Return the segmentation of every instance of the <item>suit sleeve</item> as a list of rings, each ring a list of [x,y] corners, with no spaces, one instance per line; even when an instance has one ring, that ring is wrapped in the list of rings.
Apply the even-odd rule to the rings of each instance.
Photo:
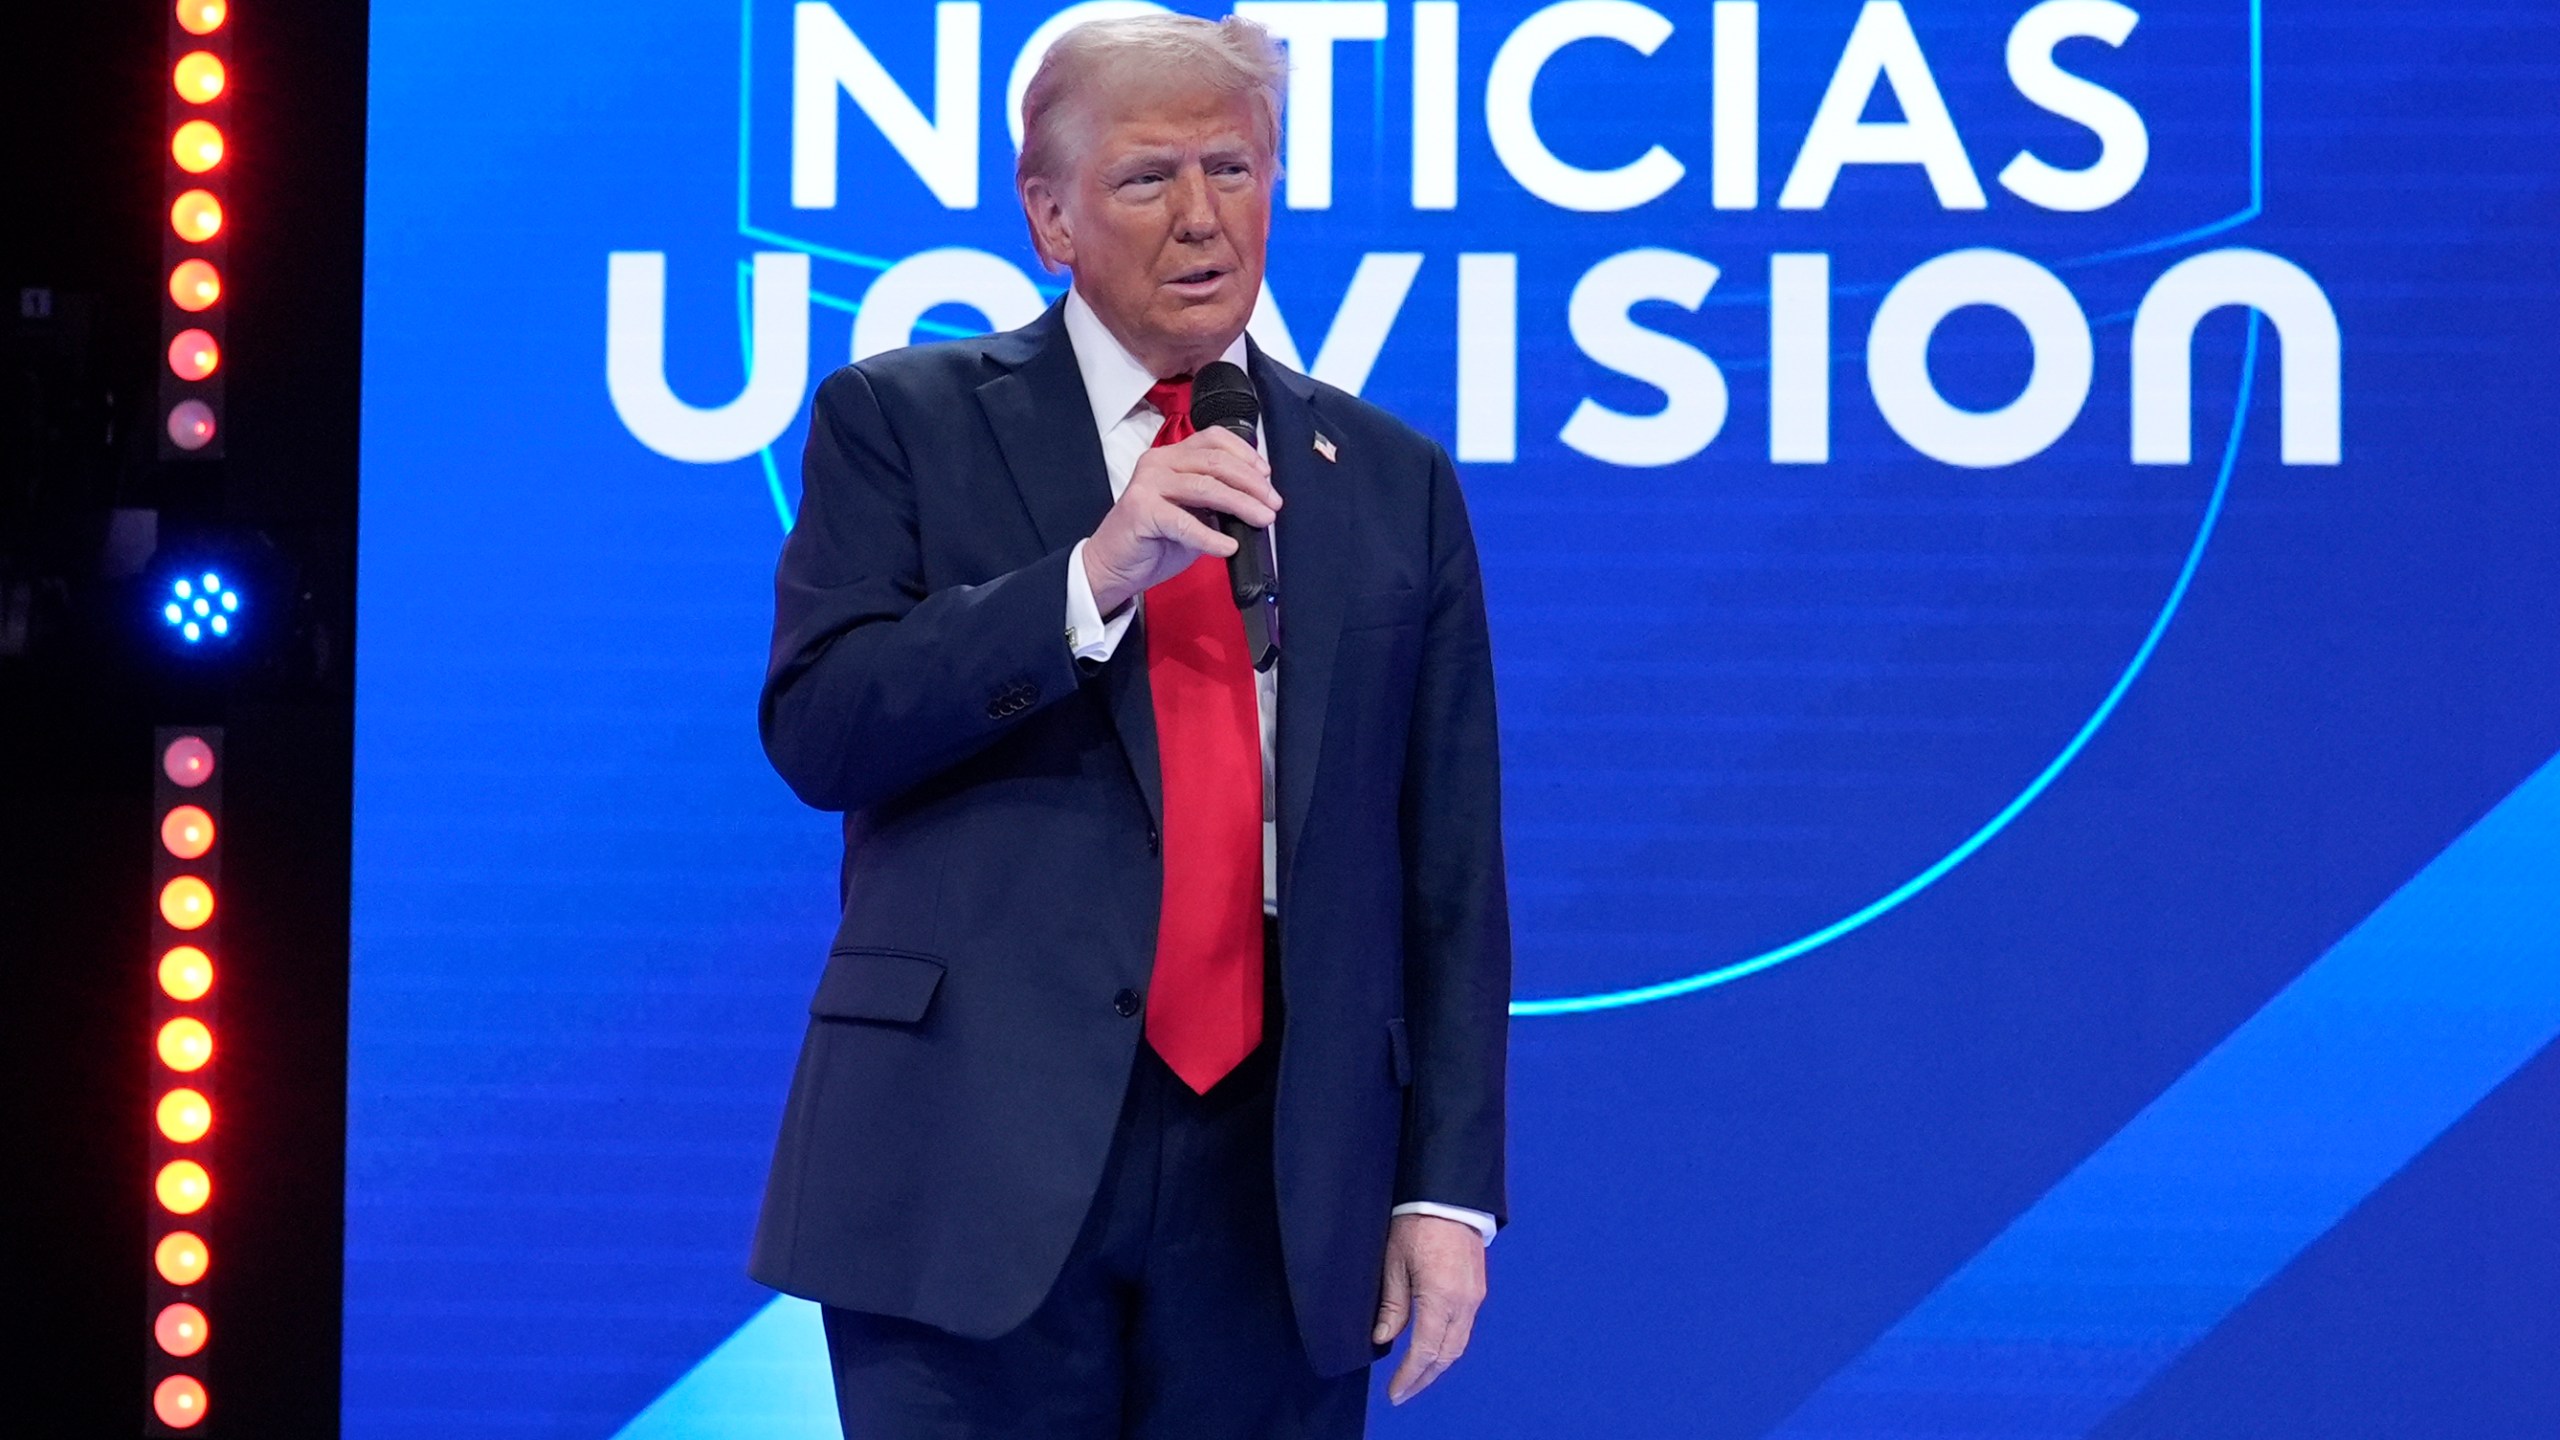
[[[825,810],[856,810],[887,799],[976,753],[1077,688],[1078,674],[1065,640],[1062,606],[1072,546],[982,583],[926,590],[915,477],[866,375],[848,366],[827,377],[817,391],[804,459],[802,507],[778,561],[773,643],[759,709],[760,733],[772,764],[803,802]]]
[[[1403,791],[1401,820],[1405,881],[1406,1024],[1414,1061],[1407,1130],[1395,1199],[1468,1207],[1507,1221],[1504,1169],[1505,1096],[1511,952],[1500,816],[1500,784],[1493,666],[1477,556],[1453,466],[1435,445],[1430,506],[1431,584]]]

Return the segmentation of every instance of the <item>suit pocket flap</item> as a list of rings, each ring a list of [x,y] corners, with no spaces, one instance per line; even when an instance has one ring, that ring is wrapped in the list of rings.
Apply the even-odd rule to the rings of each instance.
[[[1387,1022],[1390,1063],[1395,1082],[1399,1086],[1409,1086],[1412,1082],[1412,1065],[1405,1022],[1401,1017]]]
[[[811,1014],[818,1017],[911,1023],[922,1019],[945,971],[942,961],[914,953],[875,949],[856,949],[833,952],[810,1005]]]

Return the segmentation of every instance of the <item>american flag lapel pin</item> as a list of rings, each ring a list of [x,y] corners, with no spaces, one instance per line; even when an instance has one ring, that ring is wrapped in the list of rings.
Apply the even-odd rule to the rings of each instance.
[[[1313,448],[1327,463],[1337,463],[1337,447],[1333,441],[1320,432],[1315,434],[1313,441]]]

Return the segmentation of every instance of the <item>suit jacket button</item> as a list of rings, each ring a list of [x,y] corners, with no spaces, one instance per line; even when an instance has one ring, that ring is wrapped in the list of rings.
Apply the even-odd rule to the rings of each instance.
[[[1135,1017],[1141,1008],[1141,997],[1135,989],[1123,988],[1114,996],[1113,1007],[1116,1013],[1123,1018]]]

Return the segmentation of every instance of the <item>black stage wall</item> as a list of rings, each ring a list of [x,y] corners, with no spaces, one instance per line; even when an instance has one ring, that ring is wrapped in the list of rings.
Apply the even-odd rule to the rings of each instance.
[[[0,1084],[8,1098],[6,1295],[12,1340],[0,1349],[11,1435],[135,1435],[144,1423],[149,987],[152,726],[181,720],[229,727],[221,1024],[212,1429],[225,1435],[322,1436],[337,1433],[350,727],[366,6],[346,0],[235,0],[232,17],[227,461],[162,470],[147,442],[157,421],[167,11],[155,0],[12,6],[0,55],[0,328],[18,325],[22,288],[50,288],[64,307],[96,304],[88,349],[116,434],[78,414],[58,444],[33,433],[26,331],[10,334],[8,427],[0,444],[0,576],[34,586],[40,627],[22,654],[0,654]],[[94,544],[109,503],[158,508],[171,526],[229,524],[266,531],[299,569],[298,654],[271,674],[213,685],[154,665],[114,623],[134,595],[95,579]]]

